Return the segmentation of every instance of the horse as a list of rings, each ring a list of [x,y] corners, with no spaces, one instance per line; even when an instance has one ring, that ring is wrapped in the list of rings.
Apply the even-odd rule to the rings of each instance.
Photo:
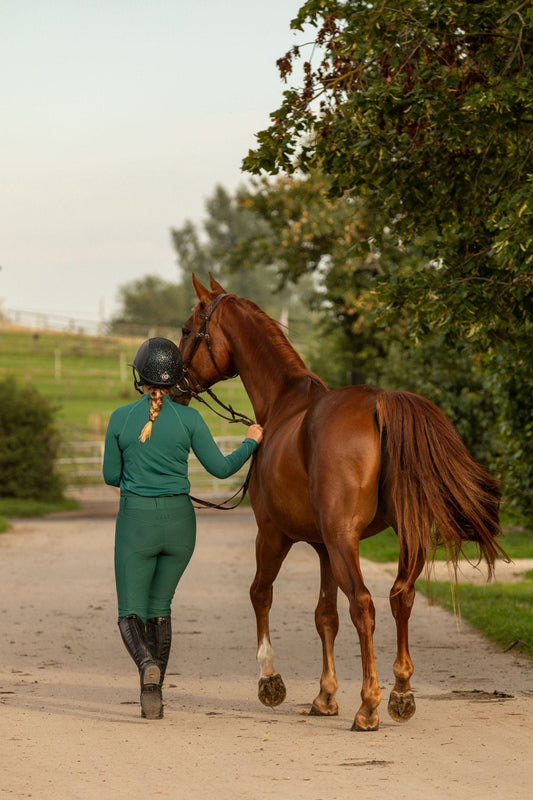
[[[496,539],[501,532],[499,520],[500,491],[498,481],[472,458],[448,417],[430,400],[406,391],[390,391],[366,384],[329,390],[319,377],[308,370],[278,324],[251,301],[228,293],[210,274],[210,289],[192,276],[198,302],[184,325],[179,345],[191,396],[196,397],[217,382],[239,375],[251,402],[256,419],[264,428],[263,440],[255,454],[248,489],[257,525],[255,576],[249,592],[257,623],[257,660],[260,666],[259,700],[273,708],[286,698],[285,683],[275,668],[269,626],[274,581],[294,542],[308,542],[318,554],[320,565],[320,591],[314,619],[322,645],[323,665],[318,694],[311,704],[310,714],[328,716],[338,714],[334,643],[339,626],[337,606],[339,586],[348,599],[351,619],[358,633],[362,663],[361,705],[355,714],[352,731],[373,731],[379,728],[378,709],[382,696],[376,670],[373,642],[376,609],[362,576],[358,543],[391,526],[399,541],[398,571],[390,592],[390,604],[397,631],[397,650],[393,668],[395,683],[388,700],[388,712],[396,722],[405,722],[415,714],[415,699],[409,682],[414,670],[408,643],[408,626],[415,595],[415,581],[433,558],[436,546],[441,544],[455,570],[465,542],[475,542],[492,578],[496,557],[508,558]]]

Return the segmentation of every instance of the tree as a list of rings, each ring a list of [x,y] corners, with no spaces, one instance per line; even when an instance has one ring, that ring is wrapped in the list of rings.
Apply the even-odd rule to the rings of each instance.
[[[314,337],[314,345],[309,351],[313,364],[320,364],[319,374],[331,385],[346,383],[355,371],[362,378],[370,351],[375,351],[374,331],[375,305],[369,292],[384,271],[368,243],[368,228],[359,203],[349,198],[327,198],[328,178],[316,172],[303,177],[281,178],[275,181],[263,179],[253,182],[250,188],[241,190],[238,195],[239,203],[265,222],[262,235],[244,238],[237,243],[232,262],[244,268],[259,261],[267,261],[276,265],[280,283],[305,283],[301,295],[310,309],[319,314],[321,337]],[[330,364],[331,346],[335,348],[336,358]]]
[[[451,344],[440,329],[420,339],[409,335],[409,320],[399,313],[385,324],[377,296],[380,283],[390,281],[393,275],[413,267],[407,254],[390,241],[378,252],[369,238],[369,224],[364,215],[364,204],[348,197],[328,198],[328,178],[314,171],[307,175],[256,180],[250,189],[239,194],[240,203],[269,222],[264,236],[240,241],[235,249],[234,264],[266,258],[277,264],[281,278],[297,279],[310,273],[315,274],[315,292],[308,294],[311,307],[320,314],[312,344],[306,348],[308,364],[332,387],[352,382],[381,384],[384,388],[415,390],[436,402],[454,421],[471,452],[482,462],[494,464],[501,451],[501,444],[493,433],[497,422],[480,361],[469,342]]]
[[[52,502],[61,499],[63,487],[56,469],[55,462],[59,440],[55,426],[55,407],[32,387],[19,387],[12,378],[7,378],[0,385],[3,400],[0,409],[0,470],[2,477],[0,484],[0,496],[7,497],[32,499]]]
[[[314,55],[303,64],[303,86],[286,90],[281,107],[272,114],[272,126],[258,134],[258,146],[243,162],[251,173],[308,172],[319,170],[331,178],[330,195],[351,197],[362,203],[372,240],[378,252],[392,241],[405,256],[377,287],[378,303],[391,320],[401,315],[414,335],[423,337],[438,328],[449,343],[468,341],[480,354],[501,419],[501,432],[507,448],[500,465],[508,490],[533,516],[533,424],[530,411],[533,371],[530,353],[533,316],[533,12],[530,2],[437,0],[377,3],[360,0],[308,0],[291,25],[297,29],[316,27]],[[283,77],[288,78],[302,51],[297,46],[278,62]]]
[[[187,303],[187,298],[182,286],[177,283],[168,282],[155,275],[149,275],[118,288],[122,309],[113,319],[111,324],[113,332],[119,332],[125,328],[142,330],[143,334],[149,329],[179,328],[190,312],[190,307]]]
[[[410,304],[416,310],[418,323],[440,321],[453,315],[454,324],[462,330],[506,338],[509,324],[531,319],[533,246],[532,201],[533,143],[533,13],[530,2],[430,2],[375,3],[333,0],[311,0],[303,5],[292,27],[300,28],[306,23],[319,26],[316,42],[323,57],[315,67],[309,60],[304,65],[305,81],[300,90],[288,90],[281,108],[272,114],[273,126],[258,134],[259,148],[245,159],[245,167],[254,173],[319,169],[332,177],[332,193],[362,197],[374,222],[372,234],[379,245],[385,228],[392,229],[398,240],[425,255],[426,269],[413,271],[389,297],[397,305]],[[288,76],[301,51],[297,47],[278,62],[283,76]],[[437,293],[440,302],[430,305],[419,301]]]
[[[189,219],[180,229],[172,229],[171,234],[185,286],[191,293],[191,306],[195,302],[190,276],[193,271],[201,281],[208,282],[208,272],[212,273],[225,287],[229,292],[251,299],[277,319],[284,308],[294,307],[297,303],[290,280],[282,292],[280,288],[275,265],[267,251],[254,250],[254,257],[246,260],[239,257],[238,253],[245,243],[262,240],[268,235],[269,222],[239,200],[238,195],[233,197],[221,186],[217,186],[212,196],[206,202],[207,215],[199,230]]]

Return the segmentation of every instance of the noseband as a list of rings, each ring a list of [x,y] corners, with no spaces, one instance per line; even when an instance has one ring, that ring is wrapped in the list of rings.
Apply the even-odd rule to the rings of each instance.
[[[187,334],[194,334],[195,338],[190,354],[183,364],[183,374],[192,396],[198,401],[205,404],[216,414],[231,422],[241,422],[247,425],[254,424],[254,420],[236,411],[229,405],[224,404],[213,392],[210,388],[202,386],[192,375],[190,369],[191,363],[201,343],[205,342],[213,365],[221,380],[227,380],[237,376],[238,372],[231,375],[225,375],[218,366],[212,349],[209,328],[210,319],[215,309],[224,298],[229,297],[227,292],[216,296],[213,302],[204,313],[199,313],[203,321],[202,329],[194,331],[187,331]],[[226,416],[210,406],[199,394],[205,392],[219,405],[229,413],[231,417]]]

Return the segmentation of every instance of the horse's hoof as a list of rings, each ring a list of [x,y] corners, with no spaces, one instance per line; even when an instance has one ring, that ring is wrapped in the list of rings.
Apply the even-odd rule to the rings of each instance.
[[[315,703],[313,703],[309,712],[310,716],[338,716],[338,706],[336,702],[321,710]]]
[[[401,723],[408,721],[414,714],[416,710],[416,706],[414,696],[412,691],[401,693],[394,690],[391,693],[388,704],[388,712],[392,719]]]
[[[379,718],[374,714],[370,721],[361,720],[356,717],[351,727],[351,731],[364,732],[371,732],[379,730]]]
[[[286,697],[286,689],[283,681],[280,675],[276,673],[265,678],[261,677],[259,681],[258,698],[263,704],[270,707],[276,706],[282,703]]]

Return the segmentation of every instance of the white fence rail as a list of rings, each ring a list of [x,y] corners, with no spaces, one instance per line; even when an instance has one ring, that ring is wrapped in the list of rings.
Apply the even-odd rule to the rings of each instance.
[[[93,485],[102,483],[102,465],[104,449],[104,441],[86,441],[71,443],[64,445],[56,462],[60,473],[68,486]],[[234,487],[239,487],[245,479],[249,465],[245,464],[241,470],[229,479],[220,480],[208,474],[192,452],[189,458],[189,477],[191,484],[191,492],[202,490],[214,495],[222,493],[226,494]],[[214,438],[223,454],[230,454],[242,441],[243,436],[223,436]]]

